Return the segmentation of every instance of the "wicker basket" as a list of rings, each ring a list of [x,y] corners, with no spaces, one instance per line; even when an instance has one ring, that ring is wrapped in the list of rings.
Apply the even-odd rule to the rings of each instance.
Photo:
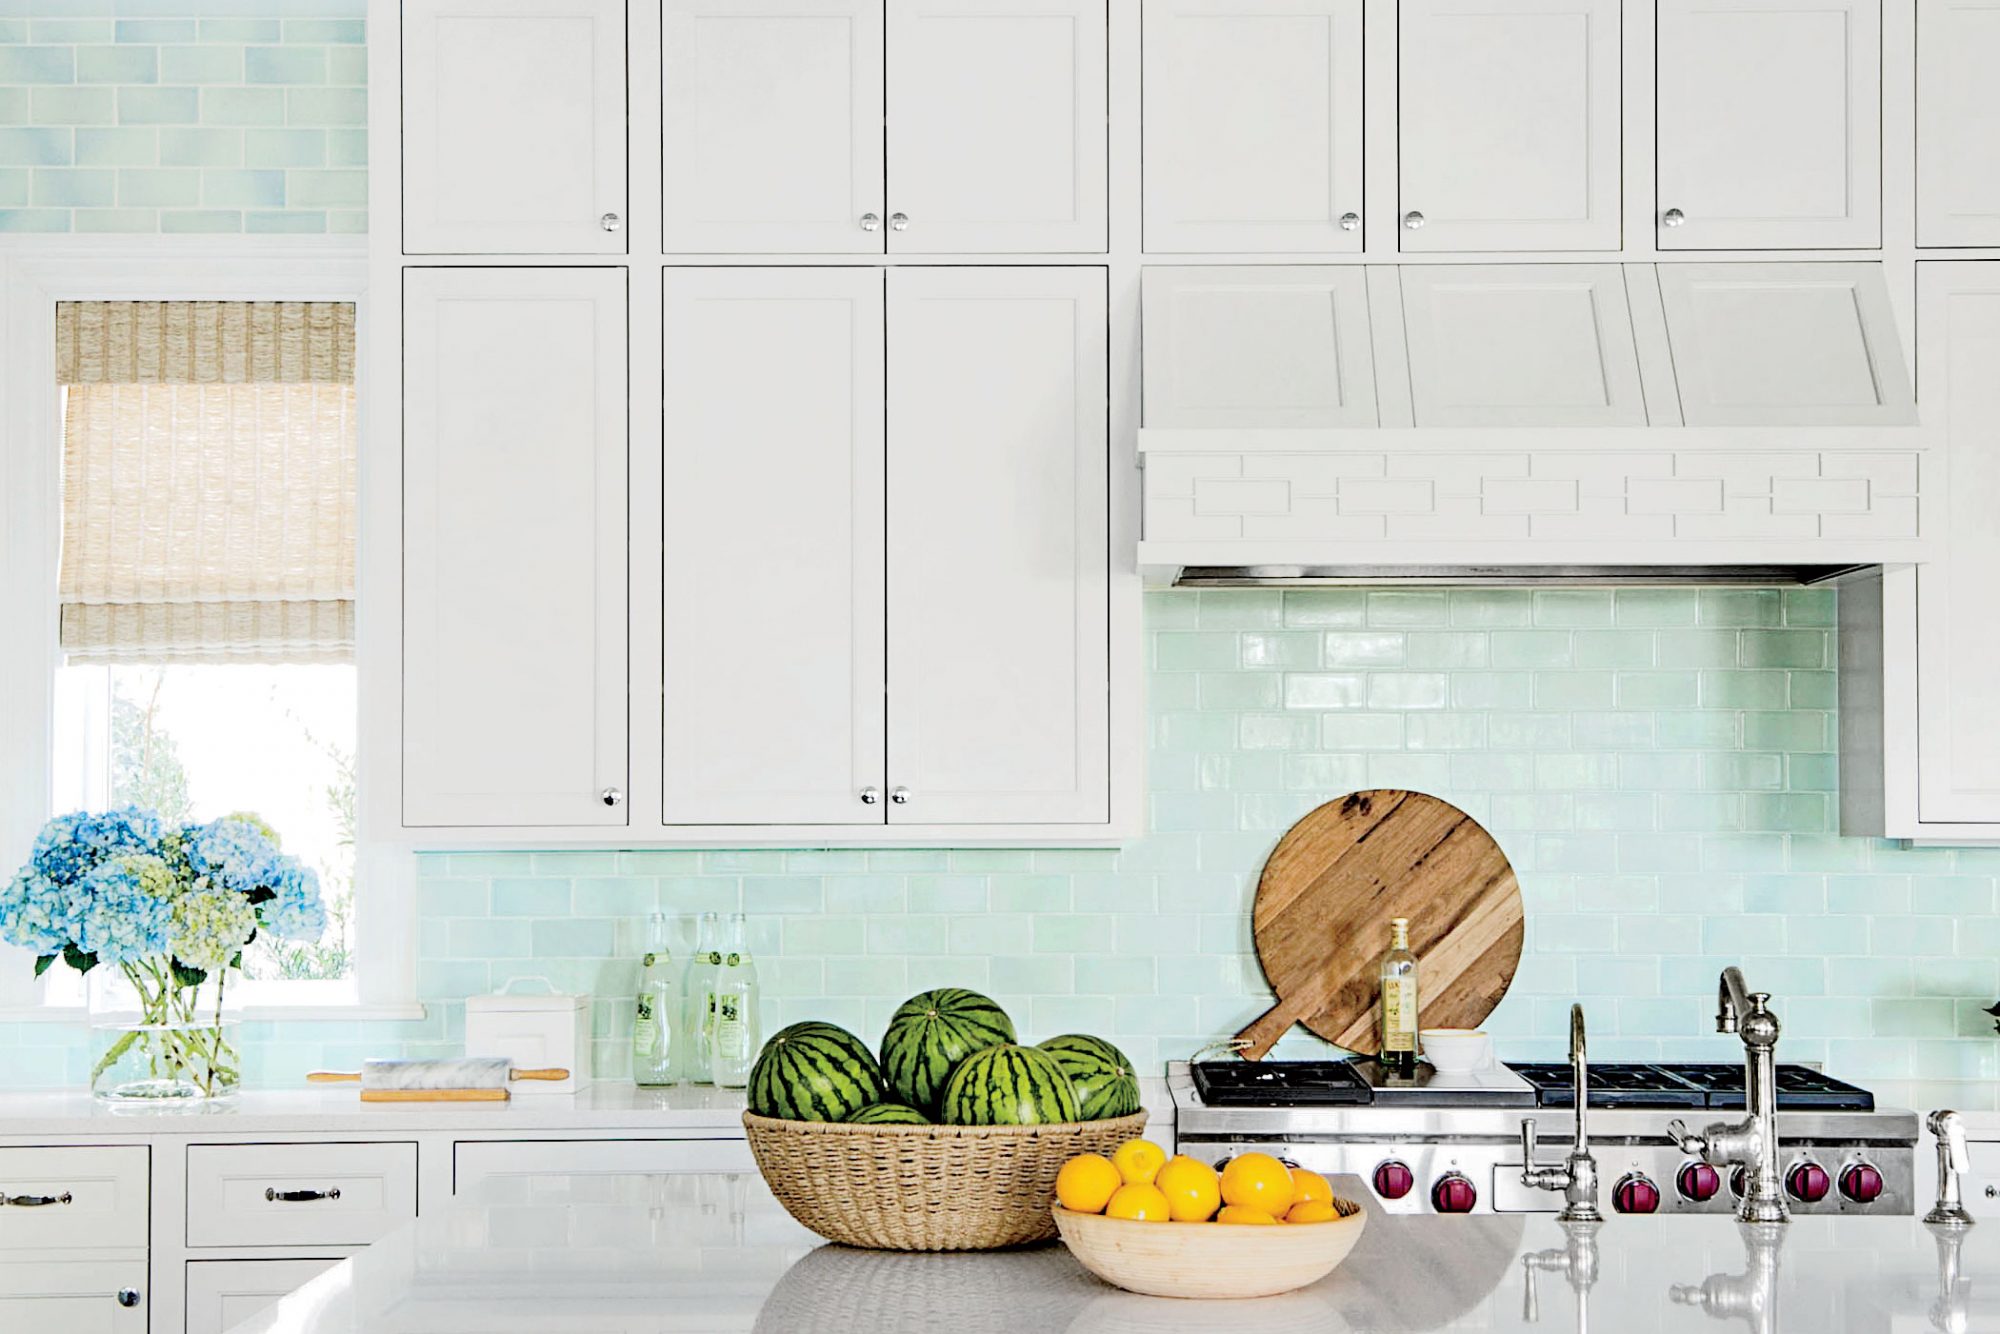
[[[985,1127],[876,1125],[790,1121],[744,1113],[748,1142],[767,1185],[792,1216],[809,1229],[835,1242],[878,1249],[921,1251],[982,1250],[1040,1242],[1057,1235],[1050,1209],[1056,1176],[1063,1163],[1080,1152],[1108,1153],[1143,1131],[1147,1118],[1143,1111],[1124,1118],[1050,1125]]]

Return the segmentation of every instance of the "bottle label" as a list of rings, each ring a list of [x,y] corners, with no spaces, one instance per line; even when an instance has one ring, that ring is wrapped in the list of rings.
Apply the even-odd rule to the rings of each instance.
[[[1418,1004],[1416,979],[1410,977],[1384,979],[1382,983],[1382,1046],[1385,1051],[1415,1050],[1416,1032]]]

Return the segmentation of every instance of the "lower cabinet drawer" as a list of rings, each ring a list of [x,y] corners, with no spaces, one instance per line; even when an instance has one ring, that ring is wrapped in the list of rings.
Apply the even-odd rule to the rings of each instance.
[[[187,1151],[187,1243],[188,1247],[365,1246],[416,1215],[416,1147],[413,1143],[190,1145]]]
[[[756,1171],[747,1142],[741,1139],[655,1140],[533,1141],[460,1141],[454,1145],[454,1193],[463,1193],[487,1177],[550,1174],[606,1175]]]
[[[149,1149],[144,1146],[64,1146],[0,1149],[0,1253],[19,1250],[87,1250],[98,1253],[147,1247],[149,1234]]]
[[[186,1265],[185,1334],[220,1334],[245,1321],[340,1262],[334,1258],[316,1259],[195,1261]]]
[[[148,1328],[147,1266],[143,1259],[123,1262],[81,1261],[0,1264],[0,1331],[32,1331],[36,1334],[145,1334]]]

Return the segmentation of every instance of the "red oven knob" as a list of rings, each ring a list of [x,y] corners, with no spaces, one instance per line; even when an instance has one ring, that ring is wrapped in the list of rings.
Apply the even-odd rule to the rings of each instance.
[[[1852,1202],[1865,1205],[1875,1202],[1884,1192],[1884,1182],[1880,1171],[1872,1165],[1864,1162],[1858,1162],[1850,1165],[1843,1170],[1839,1179],[1839,1188],[1843,1196]]]
[[[1386,1200],[1398,1200],[1407,1196],[1414,1187],[1415,1181],[1413,1171],[1403,1162],[1394,1159],[1381,1162],[1373,1172],[1372,1183],[1377,1195]]]
[[[1477,1195],[1473,1182],[1463,1174],[1456,1172],[1448,1172],[1436,1180],[1431,1192],[1431,1199],[1434,1209],[1440,1213],[1457,1214],[1470,1213],[1476,1205]]]
[[[1732,1195],[1740,1199],[1745,1195],[1747,1188],[1747,1169],[1739,1165],[1732,1170],[1729,1179],[1729,1184]]]
[[[1676,1177],[1677,1191],[1682,1198],[1697,1203],[1705,1202],[1715,1197],[1720,1191],[1722,1184],[1721,1176],[1713,1166],[1703,1162],[1689,1162],[1682,1166]]]
[[[1788,1172],[1785,1179],[1786,1190],[1795,1200],[1810,1204],[1824,1200],[1830,1191],[1832,1184],[1826,1171],[1814,1162],[1806,1161],[1794,1165]]]
[[[1613,1207],[1617,1212],[1625,1214],[1650,1214],[1657,1211],[1661,1202],[1660,1191],[1654,1182],[1642,1173],[1634,1172],[1624,1176],[1615,1184],[1612,1194]]]

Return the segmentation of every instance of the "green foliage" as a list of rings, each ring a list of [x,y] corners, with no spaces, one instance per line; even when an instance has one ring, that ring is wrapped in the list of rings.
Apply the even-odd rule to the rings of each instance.
[[[133,805],[155,811],[167,826],[186,824],[192,816],[187,777],[174,737],[158,725],[159,698],[165,682],[164,669],[151,668],[150,679],[139,682],[137,691],[113,690],[111,702],[111,789],[113,805]]]

